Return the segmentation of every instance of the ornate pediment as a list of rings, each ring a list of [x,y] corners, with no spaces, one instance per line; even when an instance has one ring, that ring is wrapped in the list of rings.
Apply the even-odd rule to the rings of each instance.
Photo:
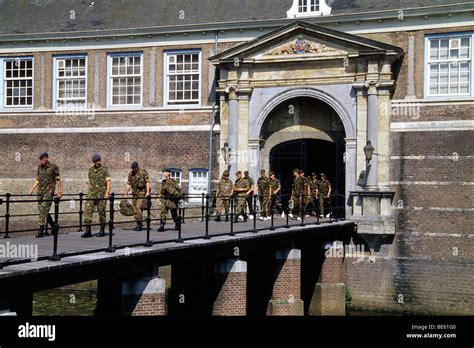
[[[325,56],[342,55],[347,54],[347,51],[334,47],[332,47],[318,40],[300,35],[294,39],[283,44],[273,48],[258,56],[262,58],[277,56],[290,55],[308,55],[308,54],[320,56]]]

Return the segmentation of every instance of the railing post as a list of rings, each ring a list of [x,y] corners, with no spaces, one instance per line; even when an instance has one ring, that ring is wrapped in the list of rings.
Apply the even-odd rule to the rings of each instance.
[[[5,223],[5,232],[4,239],[8,239],[10,238],[9,234],[9,230],[10,212],[10,202],[11,194],[7,193],[6,195],[6,199],[5,204],[6,204]]]
[[[205,224],[205,234],[204,239],[210,239],[209,232],[209,225],[210,215],[209,206],[210,196],[208,193],[206,196],[206,205]]]
[[[110,253],[114,253],[116,251],[112,244],[113,243],[113,239],[114,219],[114,214],[115,210],[114,208],[115,198],[115,194],[113,193],[112,192],[109,198],[110,206],[110,218],[108,223],[109,229],[109,245],[107,249],[106,248],[106,252]]]
[[[202,194],[201,214],[201,222],[204,222],[205,218],[205,196],[207,196],[203,193]]]
[[[82,232],[83,230],[83,213],[84,215],[83,206],[83,199],[84,193],[81,192],[79,195],[79,228],[77,232]]]
[[[254,195],[253,198],[252,202],[253,206],[253,227],[252,231],[253,233],[257,233],[258,232],[256,226],[257,220],[256,215],[257,217],[257,195]]]
[[[146,233],[147,239],[145,244],[143,245],[146,247],[151,247],[154,245],[153,244],[150,239],[151,219],[151,203],[152,205],[151,195],[149,195],[146,197],[147,201],[147,208],[146,227]]]
[[[329,196],[328,200],[329,206],[329,223],[333,223],[334,222],[332,218],[333,213],[332,196]]]
[[[59,206],[60,200],[58,197],[54,197],[54,227],[52,227],[53,241],[53,254],[50,258],[51,261],[58,261],[62,258],[58,255],[57,251],[58,245],[59,223]]]
[[[288,204],[285,210],[286,210],[286,215],[285,213],[286,217],[285,217],[286,219],[286,223],[285,228],[290,228],[289,221],[290,205],[290,201],[288,201]]]
[[[184,193],[182,193],[181,203],[179,203],[180,209],[182,209],[182,219],[181,223],[184,224],[185,224],[185,210],[186,212],[185,205],[185,200],[186,194]],[[182,208],[181,206],[182,203]]]
[[[270,207],[270,211],[271,217],[270,215],[271,221],[270,231],[271,230],[275,230],[274,223],[274,208],[272,203]]]
[[[178,237],[176,241],[176,243],[184,243],[184,239],[182,237],[182,226],[181,221],[182,217],[181,214],[181,210],[179,210],[178,213]]]
[[[236,196],[232,195],[231,194],[230,206],[231,204],[230,208],[231,214],[230,213],[231,219],[230,232],[230,236],[235,236],[234,229],[234,197]]]
[[[300,207],[301,220],[300,227],[304,227],[305,225],[304,221],[305,221],[306,210],[305,205],[305,195],[303,194],[300,201],[301,202]]]

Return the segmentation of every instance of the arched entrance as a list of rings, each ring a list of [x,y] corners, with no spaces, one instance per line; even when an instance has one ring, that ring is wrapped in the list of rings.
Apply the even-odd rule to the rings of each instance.
[[[343,160],[344,152],[344,148],[340,141],[332,142],[324,140],[314,139],[301,139],[286,142],[278,145],[273,148],[270,153],[270,168],[280,180],[282,184],[282,194],[286,195],[291,193],[291,187],[293,179],[292,170],[296,168],[303,169],[308,176],[314,172],[319,176],[320,173],[325,173],[332,184],[333,192],[339,194],[343,194],[345,190],[345,181]]]

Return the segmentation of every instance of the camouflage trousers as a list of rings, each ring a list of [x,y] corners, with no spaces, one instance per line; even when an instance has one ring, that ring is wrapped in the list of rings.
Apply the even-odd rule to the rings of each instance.
[[[278,197],[278,195],[272,195],[272,196],[269,202],[269,212],[270,212],[274,209],[280,209],[280,203]]]
[[[166,219],[167,219],[168,211],[171,211],[172,218],[175,224],[178,223],[178,215],[177,211],[176,204],[171,201],[167,200],[162,200],[161,203],[162,201],[160,212],[160,219],[162,223],[165,223]]]
[[[39,212],[39,225],[42,226],[46,226],[48,222],[48,217],[51,206],[53,202],[54,194],[54,192],[48,192],[46,193],[40,193],[37,195]]]
[[[304,208],[303,202],[304,200],[302,195],[295,195],[293,199],[293,212],[292,210],[293,215],[302,216],[304,212],[303,210]]]
[[[134,217],[136,221],[142,221],[143,219],[143,212],[144,200],[146,199],[145,194],[145,192],[140,192],[138,193],[134,193],[133,196],[132,202],[132,206],[134,210]]]
[[[97,206],[97,208],[99,215],[99,220],[100,224],[106,224],[106,200],[104,200],[104,195],[99,195],[98,197],[94,197],[88,194],[87,199],[92,199],[87,201],[84,214],[84,220],[85,224],[91,224],[94,212]]]
[[[254,215],[254,195],[250,195],[246,197],[246,202],[248,206],[250,215]]]
[[[216,211],[216,215],[229,215],[230,211],[230,199],[218,198],[218,202]]]
[[[259,196],[260,208],[260,212],[262,217],[267,217],[269,214],[269,197],[265,195],[266,196]]]
[[[329,199],[325,197],[327,197],[327,195],[320,194],[319,196],[319,200],[320,214],[324,216],[325,214],[325,206],[329,203]]]
[[[247,200],[247,196],[238,196],[236,199],[236,210],[235,214],[238,215],[246,215],[246,208]]]

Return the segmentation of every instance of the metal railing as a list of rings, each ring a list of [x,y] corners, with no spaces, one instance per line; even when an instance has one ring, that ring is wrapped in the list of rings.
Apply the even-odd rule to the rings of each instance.
[[[295,203],[295,198],[288,197],[288,204],[276,206],[276,197],[269,201],[269,205],[267,221],[259,221],[258,217],[262,211],[259,197],[255,194],[252,198],[253,214],[250,218],[252,222],[249,227],[248,222],[243,229],[236,230],[236,224],[241,222],[243,217],[238,215],[236,211],[237,200],[240,199],[236,195],[217,198],[208,194],[194,195],[181,194],[179,197],[154,195],[142,197],[148,202],[143,210],[145,218],[139,222],[146,225],[143,229],[145,237],[143,242],[138,242],[132,245],[114,245],[114,230],[118,230],[118,226],[134,224],[136,220],[122,219],[118,218],[115,205],[124,200],[134,199],[111,193],[108,199],[98,199],[108,201],[108,208],[106,212],[108,219],[107,245],[97,249],[65,253],[58,252],[58,245],[60,238],[60,232],[82,232],[85,225],[84,221],[85,207],[88,201],[97,201],[97,198],[88,198],[85,193],[63,195],[60,199],[56,197],[46,202],[51,202],[53,211],[52,216],[53,223],[52,230],[52,256],[38,258],[38,260],[46,259],[57,261],[66,256],[78,255],[101,251],[113,253],[118,249],[137,246],[151,247],[157,244],[174,242],[178,243],[203,238],[208,240],[213,237],[227,235],[234,236],[238,234],[251,232],[256,233],[262,230],[273,230],[295,226],[319,225],[323,223],[332,223],[345,218],[345,200],[344,195],[334,194],[326,201],[328,216],[322,219],[317,198],[310,196],[301,197],[299,201],[302,208],[297,211],[290,206]],[[0,208],[3,208],[4,214],[0,216],[0,235],[7,239],[15,235],[37,232],[38,228],[28,228],[12,229],[13,222],[17,219],[24,219],[38,216],[38,212],[25,214],[12,214],[12,208],[29,204],[38,203],[38,199],[30,195],[16,195],[8,194],[0,195]],[[154,216],[153,212],[161,211],[161,207],[153,208],[152,201],[162,201],[172,199],[177,205],[176,238],[165,240],[153,241],[151,237],[152,222],[161,222],[160,216]],[[183,238],[182,226],[185,222],[185,216],[187,220],[195,220],[202,230],[202,236]],[[217,215],[211,203],[211,198],[215,202],[224,199],[230,203],[229,216]],[[219,223],[219,231],[224,231],[227,224],[228,232],[210,233],[211,217],[227,218],[228,223]],[[78,203],[79,209],[75,211],[61,211],[61,207],[65,202]],[[11,260],[0,264],[0,269],[6,265],[27,262],[31,260]],[[277,224],[277,218],[282,215],[283,224]],[[200,214],[186,216],[190,212],[200,212]],[[90,223],[91,227],[101,226],[97,223]],[[77,216],[77,220],[65,218]],[[280,194],[279,201],[286,197]],[[248,213],[243,220],[247,222]],[[31,226],[36,223],[31,221]],[[169,220],[168,215],[165,224]]]

